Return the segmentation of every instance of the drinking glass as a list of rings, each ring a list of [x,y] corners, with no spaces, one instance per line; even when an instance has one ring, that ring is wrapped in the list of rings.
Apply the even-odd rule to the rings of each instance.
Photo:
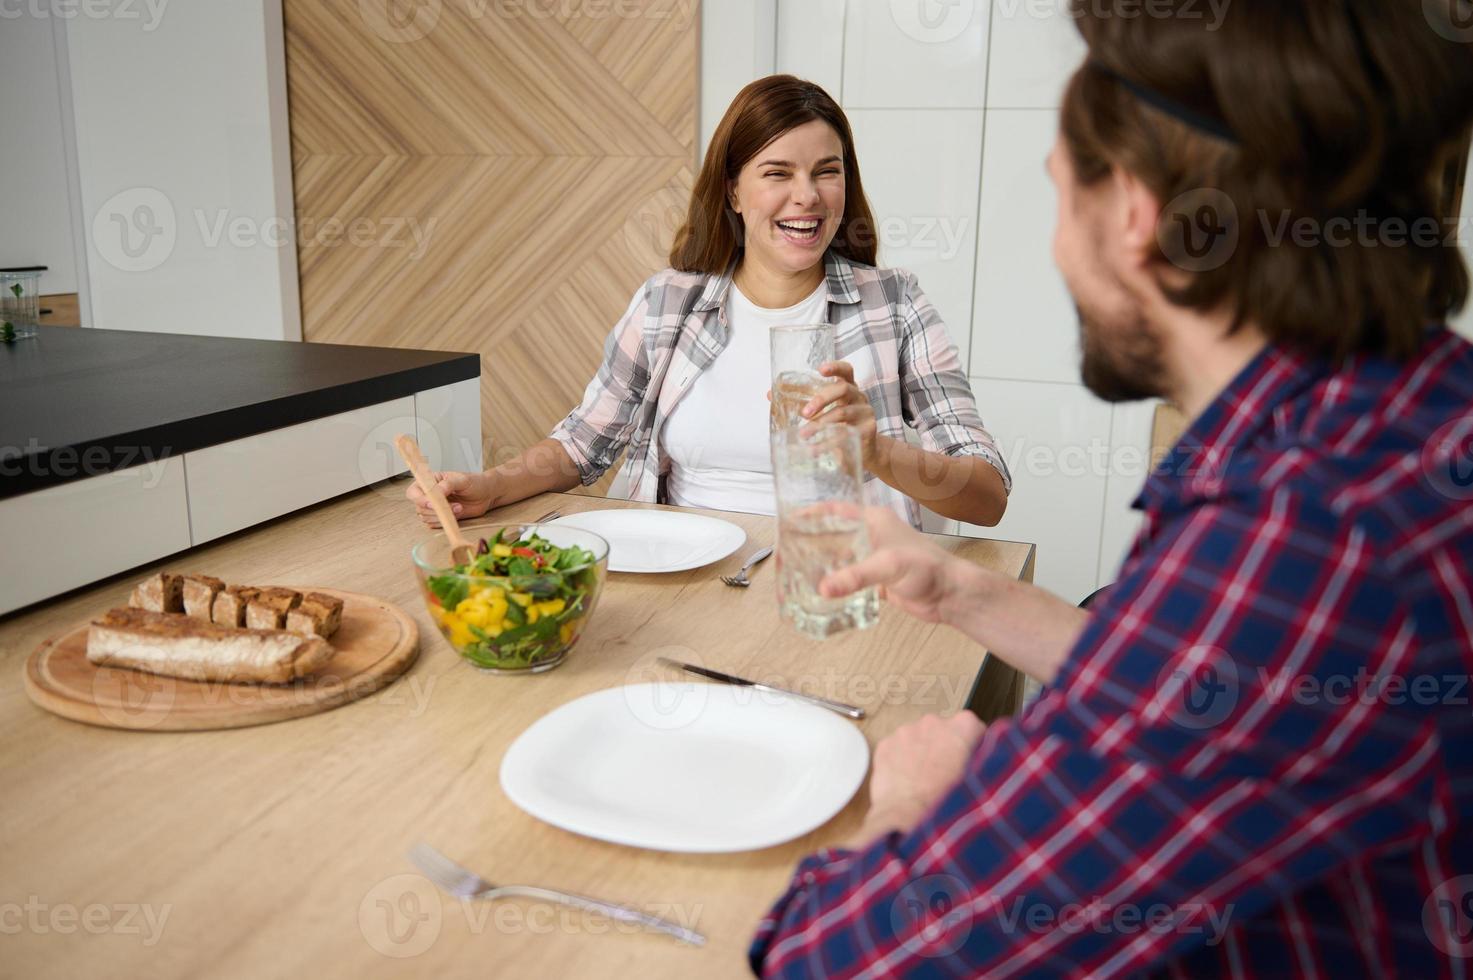
[[[770,427],[772,432],[801,423],[800,409],[830,380],[818,373],[822,363],[837,360],[835,328],[831,323],[773,326],[770,331],[770,348],[772,369]]]
[[[36,336],[39,319],[39,284],[43,268],[33,268],[0,270],[0,340],[19,340]]]
[[[794,426],[776,431],[771,438],[779,526],[777,556],[777,589],[781,613],[803,634],[819,640],[848,629],[865,629],[877,623],[879,607],[876,588],[871,587],[841,598],[824,598],[818,590],[825,575],[866,558],[871,549],[864,517],[862,453],[859,432],[850,425],[836,424],[814,428]]]

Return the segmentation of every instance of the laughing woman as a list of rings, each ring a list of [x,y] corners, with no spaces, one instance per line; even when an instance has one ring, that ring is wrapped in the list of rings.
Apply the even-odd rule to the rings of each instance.
[[[826,321],[835,325],[839,360],[822,368],[830,380],[804,411],[850,424],[861,432],[866,470],[884,486],[871,490],[919,527],[921,503],[945,517],[991,526],[1001,520],[1010,483],[1006,465],[981,421],[954,344],[936,311],[909,272],[876,268],[874,222],[862,188],[850,127],[842,109],[817,85],[785,75],[759,79],[739,93],[716,130],[667,268],[643,284],[606,343],[604,361],[579,404],[546,439],[487,473],[439,473],[439,484],[459,517],[468,518],[539,493],[593,484],[626,449],[629,454],[610,495],[690,507],[772,514],[775,510],[768,433],[769,327]],[[412,484],[407,493],[426,523],[436,523],[422,493]],[[920,445],[906,441],[906,428],[914,429]]]

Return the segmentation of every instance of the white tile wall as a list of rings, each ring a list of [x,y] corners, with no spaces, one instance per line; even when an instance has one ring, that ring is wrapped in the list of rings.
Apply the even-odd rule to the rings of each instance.
[[[1072,19],[1066,12],[1071,0],[993,0],[987,103],[988,108],[1059,108],[1064,86],[1085,55],[1085,46]]]
[[[1150,469],[1151,439],[1156,401],[1113,405],[1109,440],[1110,451],[1097,582],[1100,586],[1113,582],[1140,526],[1141,516],[1130,506],[1143,486]]]
[[[1044,166],[1058,126],[1056,110],[994,110],[987,113],[983,159],[974,323],[970,373],[976,376],[1078,384],[1078,331],[1076,311],[1052,258],[1052,240],[1056,217],[1056,194]]]
[[[775,71],[775,44],[777,21],[777,0],[715,0],[701,5],[700,98],[699,119],[701,159],[715,129],[730,102],[745,84]]]
[[[1458,238],[1466,262],[1473,263],[1473,158],[1470,158],[1469,170],[1466,178],[1462,212]],[[1468,339],[1473,340],[1473,301],[1471,301],[1460,314],[1452,320],[1452,324],[1455,330]]]
[[[962,365],[968,364],[972,317],[972,270],[976,255],[979,160],[982,144],[982,112],[978,110],[935,110],[931,111],[855,110],[849,112],[865,189],[875,215],[880,241],[880,265],[910,269],[943,318],[959,348]]]
[[[982,108],[985,104],[986,74],[991,0],[849,0],[844,35],[844,103],[846,108]],[[783,5],[807,3],[811,0],[781,0]]]
[[[977,378],[971,380],[984,418],[1009,464],[1015,482],[1005,517],[995,529],[962,524],[960,534],[1033,542],[1038,546],[1035,582],[1076,604],[1095,589],[1105,502],[1111,430],[1111,407],[1095,398],[1080,385],[1050,384]]]
[[[804,0],[800,2],[780,3],[777,12],[776,47],[776,71],[797,75],[819,84],[836,100],[843,102],[844,28],[846,13],[846,0]]]

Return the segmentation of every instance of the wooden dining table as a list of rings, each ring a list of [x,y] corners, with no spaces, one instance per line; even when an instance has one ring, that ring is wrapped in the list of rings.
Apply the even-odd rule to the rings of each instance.
[[[0,974],[8,976],[303,977],[438,976],[710,978],[750,975],[745,955],[754,930],[802,856],[855,834],[865,809],[866,788],[822,827],[782,846],[730,854],[664,853],[589,839],[545,824],[512,805],[497,781],[503,754],[519,734],[549,711],[589,692],[671,676],[655,659],[670,657],[861,706],[868,716],[857,724],[870,745],[919,716],[973,707],[988,717],[1015,709],[1021,688],[1015,673],[958,633],[884,607],[877,627],[816,641],[799,636],[777,613],[773,563],[757,566],[748,590],[722,584],[750,551],[775,543],[775,520],[758,515],[714,514],[745,529],[748,542],[730,557],[704,568],[668,574],[610,574],[597,611],[564,664],[537,676],[492,675],[463,662],[437,631],[424,606],[408,554],[428,534],[404,499],[403,479],[375,486],[0,619]],[[215,575],[231,582],[314,584],[373,595],[402,607],[419,626],[421,654],[403,677],[369,697],[320,714],[256,727],[196,732],[124,731],[67,721],[30,704],[22,684],[23,662],[41,642],[127,600],[133,582],[160,568]],[[521,899],[465,903],[436,891],[405,857],[422,840],[495,882],[543,886],[619,902],[692,926],[709,940],[696,947],[595,914]],[[941,547],[1008,576],[1031,578],[1033,545],[934,535]],[[547,494],[495,512],[496,522],[527,522],[555,507],[565,513],[643,505],[574,494]],[[5,574],[24,574],[24,556],[9,555]]]

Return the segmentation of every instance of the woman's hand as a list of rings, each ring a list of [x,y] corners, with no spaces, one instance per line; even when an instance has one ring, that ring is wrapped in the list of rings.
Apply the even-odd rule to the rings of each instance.
[[[877,452],[877,419],[869,400],[855,383],[853,365],[843,361],[833,361],[820,365],[819,374],[836,380],[826,385],[803,407],[801,413],[805,418],[816,419],[823,424],[838,422],[852,425],[860,434],[864,467],[868,470],[873,470]]]
[[[482,516],[490,508],[495,496],[494,477],[490,473],[438,472],[432,474],[441,493],[446,497],[457,520]],[[430,506],[429,501],[416,482],[411,482],[406,490],[406,496],[416,507],[418,515],[427,526],[438,529],[441,525]]]

